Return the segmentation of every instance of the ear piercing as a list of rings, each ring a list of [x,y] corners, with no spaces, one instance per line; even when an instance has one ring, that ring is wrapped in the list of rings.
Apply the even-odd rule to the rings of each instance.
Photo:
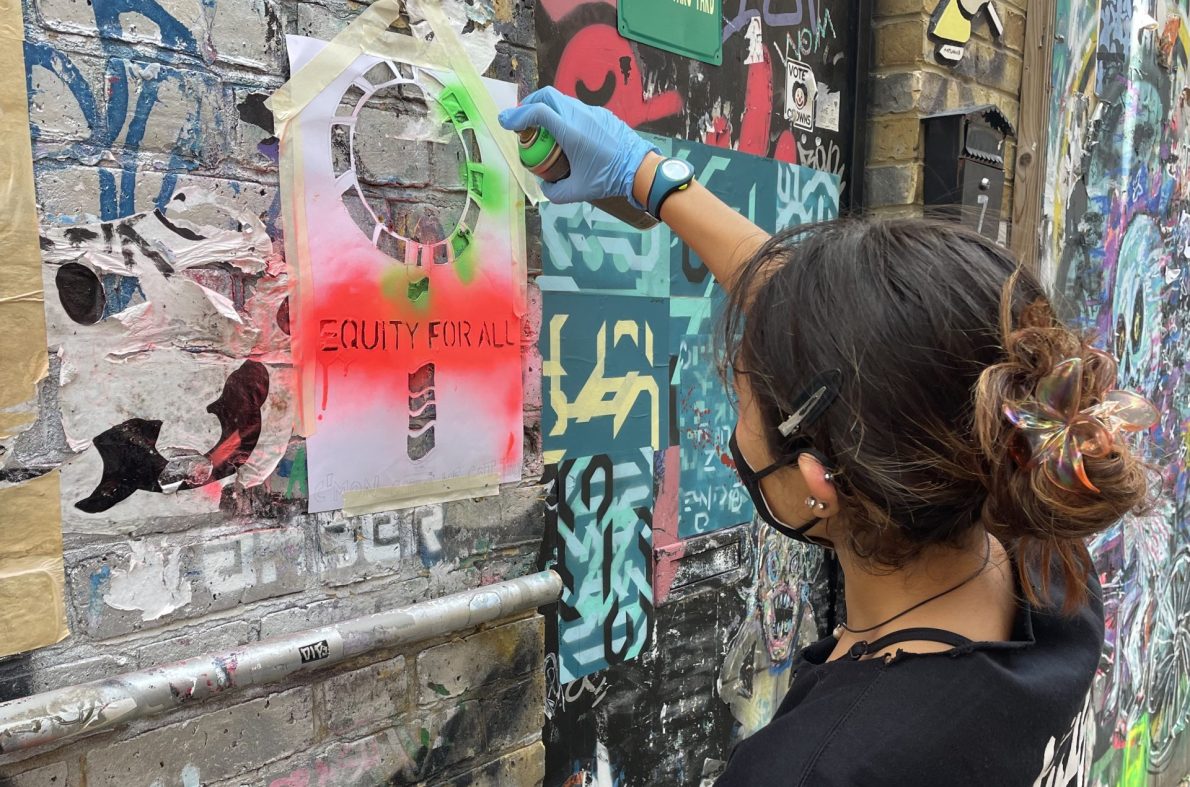
[[[832,472],[828,471],[825,472],[823,477],[825,482],[829,484],[834,484],[835,474]]]
[[[827,507],[826,503],[819,501],[815,496],[811,496],[806,499],[805,503],[806,507],[812,509],[812,510],[825,511]]]

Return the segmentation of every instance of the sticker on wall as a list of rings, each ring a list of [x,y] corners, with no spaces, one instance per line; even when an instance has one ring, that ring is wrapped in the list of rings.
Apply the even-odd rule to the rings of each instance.
[[[412,64],[394,54],[393,58],[357,53],[287,122],[282,133],[282,183],[287,193],[290,262],[299,273],[300,310],[294,337],[295,362],[302,377],[308,446],[310,510],[378,510],[494,493],[500,483],[520,479],[523,439],[521,357],[521,288],[516,261],[523,259],[523,221],[515,178],[481,114],[476,98],[453,70]],[[407,187],[426,185],[401,166],[430,159],[449,161],[441,170],[455,175],[433,185],[457,198],[409,197]],[[289,53],[295,75],[329,45],[325,42],[290,36]],[[487,80],[482,89],[503,107],[516,104],[516,86]]]
[[[958,63],[964,55],[966,46],[971,38],[973,22],[981,12],[986,12],[989,27],[993,35],[998,38],[1003,35],[1003,24],[992,0],[942,0],[933,13],[928,33],[938,43],[937,54],[939,59],[949,64]]]
[[[786,64],[786,109],[785,116],[797,128],[808,131],[813,131],[815,126],[815,106],[818,89],[814,75],[809,65],[801,61],[789,60]]]
[[[763,25],[759,15],[752,18],[745,34],[748,46],[747,53],[744,61],[744,65],[754,65],[764,61]]]
[[[618,0],[618,30],[623,37],[716,66],[723,63],[723,45],[721,0]]]

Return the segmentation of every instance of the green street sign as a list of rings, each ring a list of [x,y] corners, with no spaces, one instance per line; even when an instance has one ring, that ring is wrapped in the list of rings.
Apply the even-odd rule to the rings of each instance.
[[[721,0],[618,0],[618,28],[622,36],[651,46],[718,66],[722,64],[722,19]]]

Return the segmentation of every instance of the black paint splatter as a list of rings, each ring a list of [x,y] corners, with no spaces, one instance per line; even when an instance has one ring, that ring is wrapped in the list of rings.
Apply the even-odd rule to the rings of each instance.
[[[156,444],[163,422],[155,420],[130,419],[98,435],[93,442],[104,463],[103,475],[99,484],[89,497],[76,503],[76,508],[88,513],[99,513],[107,510],[131,496],[136,491],[162,492],[158,478],[169,462],[157,451]]]
[[[263,130],[270,135],[275,135],[275,127],[273,114],[265,104],[268,96],[262,93],[251,93],[246,96],[244,100],[237,104],[237,110],[241,120]]]
[[[176,234],[188,240],[195,241],[202,241],[206,237],[186,228],[180,227],[171,222],[161,210],[155,210],[154,215],[164,226]]]
[[[93,325],[103,317],[106,304],[106,296],[102,282],[93,270],[79,263],[66,263],[59,268],[55,280],[60,302],[67,314],[74,322],[85,325]]]
[[[116,232],[122,240],[123,254],[126,263],[131,267],[135,264],[134,257],[130,245],[134,246],[150,259],[161,273],[167,276],[175,271],[172,266],[160,252],[155,249],[132,227],[126,223],[119,223],[116,228]]]
[[[220,440],[206,455],[212,462],[212,474],[208,482],[222,479],[231,475],[248,460],[256,446],[262,429],[262,408],[269,392],[269,378],[267,368],[259,362],[249,360],[229,376],[221,396],[205,409],[219,419],[222,429]],[[194,488],[183,484],[182,489]]]
[[[163,422],[140,419],[130,419],[98,435],[93,442],[104,463],[103,478],[90,496],[76,503],[76,508],[88,513],[99,513],[107,510],[131,496],[136,491],[162,493],[161,478],[169,463],[158,451],[156,445]],[[269,391],[268,369],[261,363],[249,360],[229,376],[220,397],[205,409],[219,419],[222,433],[216,445],[205,453],[211,464],[211,473],[201,482],[183,482],[178,489],[192,489],[230,476],[248,460],[257,445],[262,428],[262,408]]]

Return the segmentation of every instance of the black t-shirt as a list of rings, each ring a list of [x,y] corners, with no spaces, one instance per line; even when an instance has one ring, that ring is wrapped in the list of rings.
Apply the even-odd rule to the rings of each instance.
[[[1095,727],[1090,706],[1090,688],[1103,644],[1104,623],[1098,583],[1091,577],[1092,601],[1072,616],[1062,616],[1060,590],[1053,591],[1054,605],[1043,609],[1021,602],[1009,642],[970,642],[947,652],[928,654],[899,653],[888,662],[881,658],[827,660],[837,641],[829,637],[805,648],[797,657],[793,682],[771,723],[737,745],[716,787],[911,785],[915,787],[969,785],[1063,787],[1086,784]]]

